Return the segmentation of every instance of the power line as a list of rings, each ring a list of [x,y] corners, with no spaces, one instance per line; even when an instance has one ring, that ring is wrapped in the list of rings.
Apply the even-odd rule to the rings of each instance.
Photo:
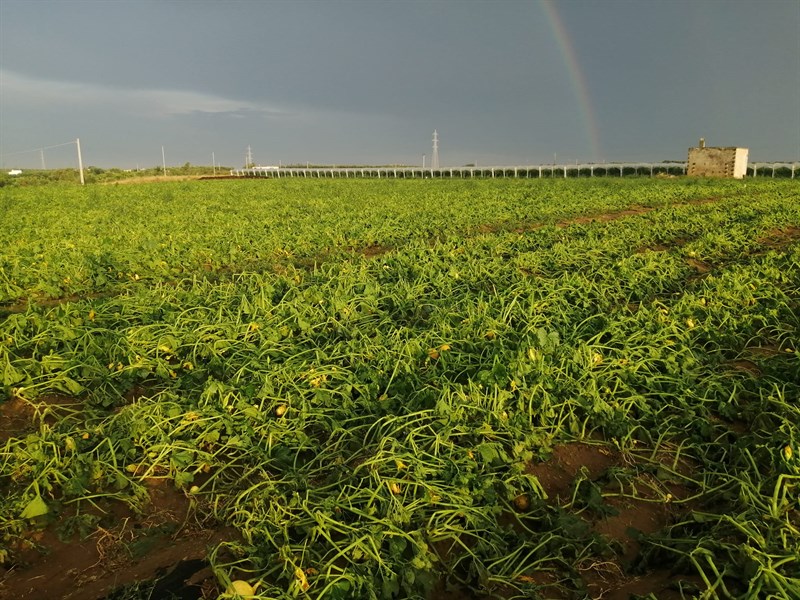
[[[15,155],[33,153],[64,146],[76,144],[76,140],[68,142],[46,146],[41,147],[28,150],[21,151],[0,153],[0,157],[12,156]]]
[[[45,150],[76,144],[78,163],[78,168],[80,175],[80,181],[82,185],[85,183],[80,143],[79,137],[76,140],[62,143],[45,146],[29,150],[6,153],[0,153],[0,162],[4,162],[6,156],[12,156],[37,152],[40,154],[43,171],[46,167],[44,153]]]

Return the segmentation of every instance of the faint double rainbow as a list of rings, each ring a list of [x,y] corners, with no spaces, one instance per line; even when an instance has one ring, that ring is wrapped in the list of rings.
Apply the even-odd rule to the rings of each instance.
[[[539,0],[542,10],[555,38],[567,69],[571,86],[574,92],[592,154],[591,159],[596,161],[600,159],[601,154],[598,128],[587,87],[585,77],[577,58],[574,46],[559,14],[554,0]]]

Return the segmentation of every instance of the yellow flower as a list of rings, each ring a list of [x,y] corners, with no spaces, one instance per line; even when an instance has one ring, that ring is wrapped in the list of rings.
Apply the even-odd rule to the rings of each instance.
[[[793,453],[792,447],[788,445],[784,447],[783,452],[784,456],[787,461],[792,459]]]
[[[321,387],[322,383],[324,383],[327,379],[327,375],[322,374],[316,377],[311,378],[309,382],[312,387],[317,388]]]
[[[306,591],[310,586],[307,580],[306,576],[304,572],[301,568],[297,567],[295,570],[295,576],[298,582],[299,587],[302,591]]]

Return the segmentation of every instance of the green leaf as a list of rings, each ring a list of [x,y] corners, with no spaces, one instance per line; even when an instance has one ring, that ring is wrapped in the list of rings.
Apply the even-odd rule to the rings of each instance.
[[[24,375],[10,364],[7,364],[4,370],[3,377],[3,381],[4,385],[9,386],[16,384],[24,379]]]
[[[38,495],[28,503],[19,516],[24,519],[32,519],[46,514],[49,512],[49,508],[40,495]]]
[[[84,387],[76,381],[69,377],[65,376],[62,376],[52,382],[53,387],[60,391],[74,395],[79,395],[84,391]]]
[[[382,582],[382,597],[387,598],[392,598],[396,597],[400,592],[400,583],[397,576],[395,576],[384,578]],[[342,591],[348,591],[347,589]]]
[[[353,597],[351,593],[351,585],[349,581],[343,579],[330,586],[326,595],[330,600],[342,600]]]
[[[690,516],[695,522],[700,523],[711,523],[720,521],[721,517],[719,515],[704,513],[693,511],[690,514]]]
[[[195,457],[195,453],[192,451],[177,451],[173,452],[171,457],[172,465],[178,469],[182,469],[190,465],[194,461]]]
[[[549,331],[544,328],[539,328],[536,332],[539,348],[546,353],[551,353],[556,349],[560,342],[559,334],[555,331]]]
[[[61,370],[65,368],[67,361],[62,357],[51,352],[50,354],[42,357],[41,360],[42,368],[49,373]]]
[[[194,476],[191,472],[183,471],[176,473],[174,479],[176,488],[182,488],[194,481]]]
[[[488,442],[479,444],[476,448],[477,452],[481,455],[481,457],[486,463],[491,464],[496,461],[507,462],[508,456],[499,444]]]

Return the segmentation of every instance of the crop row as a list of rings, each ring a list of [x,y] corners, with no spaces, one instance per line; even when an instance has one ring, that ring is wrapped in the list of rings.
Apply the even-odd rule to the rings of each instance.
[[[485,226],[508,227],[523,224],[549,225],[593,211],[606,212],[627,208],[633,204],[650,207],[705,198],[722,193],[740,194],[741,187],[623,181],[590,185],[584,182],[540,182],[537,186],[518,181],[490,182],[456,182],[388,181],[375,188],[370,181],[330,182],[186,182],[160,186],[84,188],[24,188],[4,191],[0,212],[5,226],[0,231],[0,303],[10,304],[28,298],[53,298],[102,292],[142,280],[154,282],[276,268],[287,264],[310,264],[330,256],[377,246],[387,248],[421,240],[462,235]]]
[[[279,227],[291,241],[293,257],[318,258],[302,265],[275,260],[279,234],[266,247],[269,268],[237,269],[251,258],[236,256],[198,269],[197,258],[255,230],[219,215],[230,208],[198,200],[191,212],[213,216],[175,231],[182,239],[169,261],[190,255],[188,274],[133,268],[138,277],[108,295],[13,309],[0,323],[0,373],[6,398],[22,400],[41,412],[35,428],[7,440],[0,454],[0,534],[10,548],[36,518],[46,520],[109,498],[141,509],[153,478],[167,479],[193,499],[199,510],[239,529],[243,537],[216,550],[214,565],[221,581],[236,577],[257,581],[264,597],[360,598],[423,597],[444,585],[486,597],[584,597],[592,592],[586,564],[616,564],[631,577],[670,563],[684,593],[739,597],[790,597],[800,591],[800,504],[800,384],[800,245],[787,233],[799,221],[797,194],[786,186],[710,187],[655,182],[525,187],[517,182],[476,186],[484,205],[442,203],[422,217],[411,191],[420,181],[390,188],[410,194],[384,207],[356,181],[297,225],[289,208]],[[663,527],[637,537],[641,550],[630,555],[599,528],[621,500],[659,505],[672,516]],[[537,474],[565,443],[577,439],[621,458],[599,474],[580,469],[559,496]],[[49,295],[103,292],[110,283],[79,278]],[[49,291],[14,279],[10,302]],[[103,252],[122,252],[113,227],[103,229]],[[81,400],[76,409],[55,409],[54,394]],[[375,212],[347,219],[350,200]],[[542,195],[561,193],[565,201],[542,210]],[[375,257],[351,251],[375,243],[387,248]],[[92,241],[78,237],[83,249],[62,264],[76,266]],[[275,203],[302,202],[280,187]],[[137,223],[136,208],[114,217]],[[40,248],[43,254],[63,250],[63,241]],[[139,240],[144,256],[162,255]],[[599,215],[634,208],[611,219]]]

